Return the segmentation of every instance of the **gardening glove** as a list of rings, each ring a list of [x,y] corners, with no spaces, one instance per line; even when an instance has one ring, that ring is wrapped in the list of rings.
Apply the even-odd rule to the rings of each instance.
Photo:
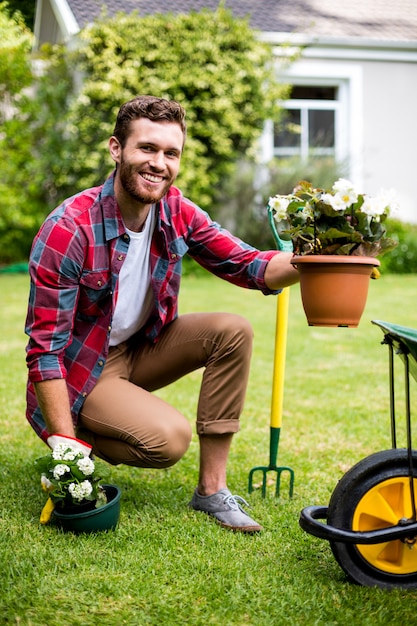
[[[55,504],[51,498],[49,497],[41,512],[40,519],[40,523],[43,525],[47,524],[50,520],[55,507]],[[41,476],[41,486],[44,491],[49,494],[53,487],[53,486],[46,476]]]
[[[47,439],[47,443],[52,450],[54,450],[55,446],[59,444],[66,444],[71,446],[75,450],[82,453],[85,457],[89,457],[91,453],[92,449],[91,445],[79,439],[59,434],[50,435]]]
[[[50,497],[49,497],[46,503],[41,512],[40,518],[40,522],[42,525],[46,525],[50,520],[55,507],[55,504]]]

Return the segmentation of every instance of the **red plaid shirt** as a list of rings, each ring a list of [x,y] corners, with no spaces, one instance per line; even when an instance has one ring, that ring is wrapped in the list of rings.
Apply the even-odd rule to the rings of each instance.
[[[33,383],[49,379],[66,378],[74,425],[85,398],[94,386],[103,369],[108,352],[110,330],[118,292],[118,276],[128,249],[129,241],[114,194],[113,174],[102,186],[90,189],[68,199],[48,216],[34,240],[29,265],[31,284],[25,331],[29,337],[27,356],[29,375],[27,390],[27,418],[38,435],[45,440],[49,434],[36,400]],[[144,329],[148,340],[156,341],[162,328],[177,317],[182,258],[187,252],[209,271],[239,286],[260,290],[266,294],[271,293],[263,279],[267,262],[275,255],[275,251],[260,252],[236,238],[210,219],[206,213],[184,197],[177,188],[172,187],[159,204],[158,219],[151,246],[151,280],[154,297],[154,309]]]

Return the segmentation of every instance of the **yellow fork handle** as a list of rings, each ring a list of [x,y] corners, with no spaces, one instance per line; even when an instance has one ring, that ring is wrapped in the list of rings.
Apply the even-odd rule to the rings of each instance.
[[[289,287],[285,287],[277,298],[276,326],[275,335],[275,348],[273,368],[273,381],[271,407],[271,427],[280,429],[282,422],[285,370],[287,338],[288,321],[289,299]]]

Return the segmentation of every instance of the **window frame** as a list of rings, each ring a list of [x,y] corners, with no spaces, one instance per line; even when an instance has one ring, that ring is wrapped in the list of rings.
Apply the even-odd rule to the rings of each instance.
[[[279,79],[282,84],[297,86],[314,86],[333,87],[337,88],[337,100],[302,100],[309,108],[313,102],[330,103],[335,106],[335,142],[334,155],[337,162],[343,163],[346,175],[358,185],[362,185],[363,175],[363,104],[362,67],[358,64],[329,61],[328,63],[311,59],[299,59],[284,70],[279,70]],[[264,162],[270,162],[274,157],[274,120],[267,120],[261,142],[261,151]],[[281,106],[285,108],[293,105],[296,101],[287,100],[282,102]]]
[[[274,143],[273,148],[274,156],[278,157],[295,156],[300,156],[301,159],[305,160],[310,156],[334,156],[336,159],[337,151],[337,139],[341,133],[338,128],[340,117],[339,85],[330,85],[336,89],[337,94],[335,100],[327,100],[305,99],[291,98],[280,103],[281,107],[286,110],[300,110],[300,125],[301,129],[300,138],[300,145],[296,147],[284,146],[282,147],[275,145],[275,133],[273,139]],[[334,146],[329,148],[321,147],[314,147],[310,145],[310,130],[309,111],[330,111],[334,112]],[[321,82],[319,87],[324,86]],[[292,84],[294,87],[299,85]]]

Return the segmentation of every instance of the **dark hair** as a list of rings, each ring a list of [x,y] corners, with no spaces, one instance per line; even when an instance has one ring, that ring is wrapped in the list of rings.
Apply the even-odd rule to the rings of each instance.
[[[141,95],[123,104],[120,108],[117,117],[113,133],[120,143],[123,148],[129,135],[129,126],[131,121],[140,118],[146,118],[155,121],[165,121],[177,123],[179,124],[184,134],[184,140],[186,134],[185,111],[181,105],[176,101],[145,95]]]

